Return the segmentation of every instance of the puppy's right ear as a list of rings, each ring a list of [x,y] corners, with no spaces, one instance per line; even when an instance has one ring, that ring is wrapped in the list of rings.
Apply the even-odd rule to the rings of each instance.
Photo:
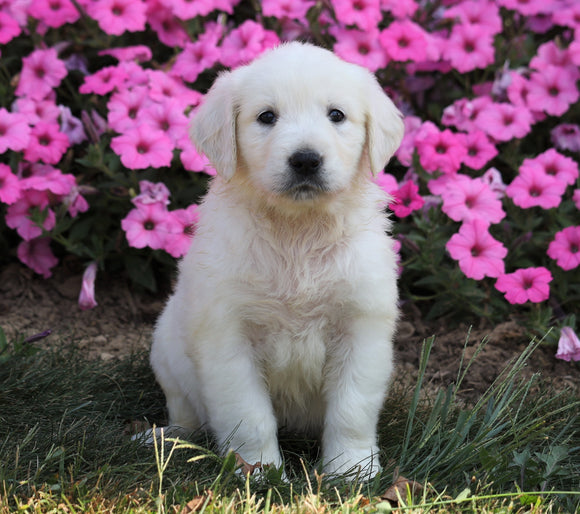
[[[201,106],[196,111],[190,129],[190,135],[198,151],[205,154],[220,176],[227,181],[231,179],[237,166],[236,129],[236,119],[237,115],[234,103],[234,77],[232,72],[223,72],[216,80],[206,95]]]

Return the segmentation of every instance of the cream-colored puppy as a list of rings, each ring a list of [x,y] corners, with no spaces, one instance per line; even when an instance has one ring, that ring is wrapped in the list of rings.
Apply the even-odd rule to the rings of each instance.
[[[200,208],[200,219],[190,251],[181,262],[176,288],[156,326],[151,356],[152,366],[165,393],[171,426],[192,430],[206,424],[226,451],[233,448],[248,463],[283,465],[277,438],[279,426],[321,434],[324,471],[340,474],[361,467],[368,478],[379,469],[376,427],[392,367],[392,339],[397,317],[396,259],[384,212],[386,197],[372,180],[372,173],[380,172],[400,143],[403,130],[400,114],[369,71],[344,62],[327,50],[304,44],[290,43],[268,52],[249,65],[219,76],[193,120],[192,137],[199,151],[205,153],[218,172]]]

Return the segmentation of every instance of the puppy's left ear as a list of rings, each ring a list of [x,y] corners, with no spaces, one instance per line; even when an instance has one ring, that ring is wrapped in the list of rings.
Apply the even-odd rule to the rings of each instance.
[[[235,79],[234,72],[223,72],[216,80],[206,95],[204,101],[195,114],[190,129],[190,135],[198,151],[205,154],[220,176],[227,181],[231,179],[237,167],[236,120],[237,115],[234,102],[235,90]]]
[[[373,76],[369,82],[367,116],[367,144],[370,166],[373,176],[381,172],[401,143],[404,132],[404,125],[402,119],[402,115]]]

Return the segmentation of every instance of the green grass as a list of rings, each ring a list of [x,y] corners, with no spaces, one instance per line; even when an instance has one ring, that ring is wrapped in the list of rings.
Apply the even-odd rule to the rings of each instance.
[[[163,399],[148,364],[147,355],[137,354],[115,362],[85,361],[72,340],[64,342],[59,348],[34,352],[29,345],[16,342],[2,344],[0,332],[0,512],[179,512],[189,503],[190,510],[212,512],[386,512],[392,506],[381,497],[391,484],[395,470],[402,476],[423,483],[424,489],[412,499],[404,491],[398,510],[413,512],[573,512],[580,509],[580,400],[568,393],[551,393],[538,377],[522,381],[519,373],[537,343],[533,343],[476,404],[466,407],[455,393],[470,364],[466,361],[453,386],[432,398],[423,394],[421,378],[413,391],[402,391],[394,383],[380,421],[380,443],[385,471],[369,484],[321,477],[315,472],[318,444],[290,432],[280,434],[289,482],[283,482],[274,471],[245,481],[236,474],[234,457],[219,458],[211,440],[201,432],[188,443],[159,442],[157,449],[136,445],[124,432],[130,421],[145,419],[160,425],[164,422]],[[433,340],[424,342],[421,371],[425,369]]]

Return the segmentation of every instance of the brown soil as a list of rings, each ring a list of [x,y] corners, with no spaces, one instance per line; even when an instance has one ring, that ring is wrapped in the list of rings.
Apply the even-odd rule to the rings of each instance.
[[[115,359],[132,352],[145,351],[149,348],[152,326],[163,305],[163,298],[134,293],[124,279],[106,280],[101,277],[97,280],[97,308],[83,312],[76,305],[82,277],[60,268],[51,279],[43,280],[21,265],[13,264],[0,271],[0,324],[9,339],[19,334],[29,337],[47,330],[53,331],[50,336],[35,343],[40,346],[53,344],[72,337],[88,358]],[[474,361],[461,386],[461,395],[470,401],[478,398],[490,385],[510,360],[518,357],[530,341],[524,329],[511,320],[492,329],[460,327],[451,330],[444,325],[425,324],[412,309],[407,309],[400,324],[396,342],[397,368],[395,380],[411,388],[417,376],[422,343],[425,338],[435,335],[435,343],[430,356],[425,378],[426,390],[435,390],[453,383],[457,376],[463,350],[466,344],[464,365],[474,353],[481,340],[487,336],[489,341]],[[569,387],[578,394],[580,390],[580,364],[561,361],[554,357],[555,347],[540,345],[531,357],[525,371],[526,376],[538,372],[558,391]]]

